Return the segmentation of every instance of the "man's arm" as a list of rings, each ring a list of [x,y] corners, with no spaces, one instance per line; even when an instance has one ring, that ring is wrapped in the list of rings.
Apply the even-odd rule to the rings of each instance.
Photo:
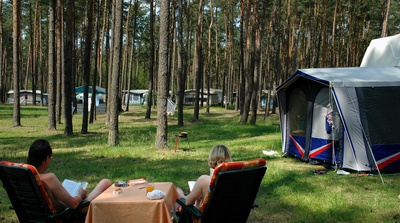
[[[49,173],[45,174],[41,174],[41,178],[43,182],[47,185],[47,187],[58,201],[59,201],[71,208],[75,208],[79,205],[82,200],[86,198],[86,194],[87,194],[86,190],[85,190],[81,188],[80,187],[79,194],[73,197],[72,197],[62,185],[54,173]]]

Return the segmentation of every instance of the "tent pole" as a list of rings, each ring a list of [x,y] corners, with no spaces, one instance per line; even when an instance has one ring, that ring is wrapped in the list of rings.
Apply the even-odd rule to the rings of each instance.
[[[368,149],[369,150],[374,162],[376,168],[380,177],[382,184],[385,184],[381,173],[379,169],[374,155],[372,151],[372,149],[370,145],[370,143],[367,137],[366,136],[365,130],[361,122],[361,120],[359,116],[358,117],[358,121],[363,135],[366,141]],[[354,102],[354,101],[351,97],[351,101]],[[352,103],[353,107],[355,107],[354,103],[353,105]],[[348,94],[349,96],[352,94]]]
[[[376,169],[377,170],[381,180],[382,184],[386,184],[385,183],[383,179],[382,175],[378,167],[378,165],[375,158],[371,148],[370,143],[366,137],[366,135],[363,127],[361,126],[362,131],[364,135],[365,140],[366,138],[367,146],[370,152],[374,162]]]
[[[338,169],[337,166],[335,154],[335,131],[332,130],[332,144],[333,142],[332,147],[332,164],[336,165],[335,166],[335,172]],[[329,90],[329,97],[328,95],[329,100],[328,100],[330,105],[332,109],[332,114],[333,122],[335,119],[333,117],[334,111],[333,111],[332,94],[332,86],[330,83]],[[333,128],[335,128],[335,125],[333,125]]]

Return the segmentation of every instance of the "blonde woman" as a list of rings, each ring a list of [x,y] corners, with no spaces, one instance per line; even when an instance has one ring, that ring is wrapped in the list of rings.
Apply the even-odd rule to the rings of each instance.
[[[199,209],[203,200],[206,196],[208,192],[208,188],[210,183],[213,172],[216,166],[224,162],[231,162],[231,154],[229,150],[226,146],[222,145],[216,145],[211,151],[209,155],[208,164],[210,168],[210,175],[202,175],[197,179],[195,184],[192,190],[189,195],[185,196],[183,192],[180,188],[177,188],[179,193],[181,197],[186,199],[186,205],[193,205]]]

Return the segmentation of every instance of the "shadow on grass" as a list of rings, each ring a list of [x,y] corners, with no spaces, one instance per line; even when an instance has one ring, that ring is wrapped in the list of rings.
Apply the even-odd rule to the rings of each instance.
[[[398,212],[392,214],[395,210],[377,212],[378,217],[374,218],[376,211],[387,203],[394,207],[399,199],[388,199],[384,202],[375,202],[390,191],[390,197],[394,197],[393,193],[397,193],[397,189],[384,191],[379,183],[370,182],[360,183],[357,178],[334,181],[331,175],[311,175],[311,167],[306,164],[277,156],[266,156],[262,154],[261,149],[281,151],[279,128],[279,120],[273,117],[269,120],[258,119],[257,125],[239,125],[239,114],[222,110],[209,114],[201,113],[199,122],[191,122],[193,113],[185,110],[184,115],[184,127],[178,127],[176,115],[168,118],[168,139],[170,150],[159,150],[155,148],[154,143],[157,128],[156,123],[156,112],[153,108],[151,120],[144,119],[145,112],[134,107],[131,111],[121,114],[119,132],[120,146],[107,146],[108,127],[104,124],[104,116],[99,116],[99,120],[89,126],[89,134],[81,134],[76,131],[81,128],[75,123],[75,136],[66,136],[60,131],[48,132],[31,123],[47,122],[47,110],[29,106],[23,109],[31,109],[23,118],[23,125],[27,117],[34,117],[35,122],[30,123],[31,126],[17,129],[15,134],[7,133],[8,128],[3,128],[0,140],[0,159],[25,163],[29,147],[36,138],[48,139],[54,150],[54,159],[49,171],[56,173],[61,181],[65,178],[88,181],[90,191],[101,178],[108,178],[114,181],[143,178],[149,175],[154,176],[156,181],[169,181],[187,191],[187,180],[196,180],[199,175],[208,173],[207,158],[210,149],[217,143],[228,143],[234,151],[234,160],[244,160],[260,157],[266,158],[268,169],[262,183],[256,202],[260,207],[251,212],[248,223],[263,222],[353,222],[362,220],[366,222],[379,222],[379,217],[384,219],[380,222],[398,222]],[[175,135],[183,131],[189,133],[190,150],[184,140],[180,141],[176,154],[172,149],[175,145]],[[4,212],[11,213],[5,200],[6,194],[0,187],[0,216],[8,216],[12,214],[3,215]],[[0,107],[0,116],[12,114],[12,106]],[[368,191],[362,188],[368,183]],[[76,115],[75,120],[82,118]],[[29,133],[36,129],[37,133]],[[373,207],[379,204],[379,208]]]
[[[27,106],[21,105],[20,107],[20,111],[21,117],[26,118],[35,118],[43,116],[47,116],[47,111],[48,113],[47,107],[35,106],[30,106],[32,105]],[[0,117],[1,119],[5,119],[12,118],[13,116],[13,105],[11,104],[0,104]]]
[[[255,209],[251,214],[248,222],[308,222],[312,223],[325,222],[353,222],[357,219],[360,219],[360,213],[371,211],[363,204],[350,203],[344,199],[341,195],[334,192],[329,192],[331,188],[321,188],[320,185],[311,183],[314,177],[320,177],[320,175],[307,174],[302,171],[285,171],[278,174],[276,172],[271,174],[272,170],[267,171],[259,191],[256,202],[260,207],[263,206],[267,211],[263,213]]]

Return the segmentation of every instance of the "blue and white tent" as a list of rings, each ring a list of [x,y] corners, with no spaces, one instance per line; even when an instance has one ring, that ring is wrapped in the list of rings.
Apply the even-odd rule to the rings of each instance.
[[[276,89],[279,103],[282,135],[282,152],[297,157],[307,161],[314,160],[338,165],[340,169],[345,169],[355,171],[369,171],[380,170],[394,172],[400,172],[400,69],[396,67],[355,67],[351,68],[327,68],[299,69],[287,80]]]

